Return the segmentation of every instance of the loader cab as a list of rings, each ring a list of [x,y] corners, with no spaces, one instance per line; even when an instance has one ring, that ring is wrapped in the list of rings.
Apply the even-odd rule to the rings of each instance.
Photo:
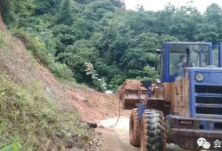
[[[182,70],[187,67],[193,67],[191,68],[200,67],[207,67],[211,65],[213,65],[212,43],[204,42],[206,43],[188,42],[167,42],[164,46],[164,47],[161,53],[161,59],[159,60],[163,61],[159,63],[161,68],[159,74],[160,72],[160,78],[163,83],[167,82],[168,83],[174,82],[176,77],[180,72]]]

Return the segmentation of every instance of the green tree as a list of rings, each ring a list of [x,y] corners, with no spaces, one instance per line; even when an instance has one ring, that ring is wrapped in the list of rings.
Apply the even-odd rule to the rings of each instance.
[[[222,11],[221,7],[217,4],[214,3],[209,6],[207,8],[204,14],[206,17],[207,22],[210,22],[217,25],[219,28],[221,27],[222,19],[221,20],[222,15]]]
[[[192,41],[194,40],[195,32],[198,27],[197,26],[200,22],[200,25],[203,21],[203,19],[201,15],[197,10],[195,7],[188,7],[184,6],[176,10],[176,12],[172,17],[171,21],[169,21],[173,24],[170,27],[170,34],[176,37],[178,37],[178,39],[185,41]]]
[[[125,4],[123,0],[110,0],[110,2],[116,6],[116,7],[121,8],[125,8]]]
[[[45,1],[35,0],[34,3],[36,5],[35,10],[35,14],[38,15],[43,15],[43,14],[53,10],[53,11],[57,9],[58,9],[58,5],[60,2],[60,0],[47,0]]]
[[[88,20],[88,19],[96,21],[98,21],[103,18],[106,13],[113,12],[115,11],[114,5],[111,2],[107,1],[96,1],[91,3],[86,6],[83,12],[84,17]]]
[[[73,21],[74,17],[73,19],[71,4],[71,0],[62,0],[60,5],[58,17],[58,23],[61,24],[71,25]]]

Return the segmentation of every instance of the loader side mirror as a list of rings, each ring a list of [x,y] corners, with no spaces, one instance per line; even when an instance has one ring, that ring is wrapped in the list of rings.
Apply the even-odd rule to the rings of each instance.
[[[156,54],[161,54],[162,52],[162,50],[158,49],[156,49]]]
[[[141,81],[141,86],[145,87],[146,88],[150,87],[152,85],[152,81],[148,80],[146,81]]]
[[[155,79],[155,83],[157,84],[161,84],[161,83],[160,79]]]

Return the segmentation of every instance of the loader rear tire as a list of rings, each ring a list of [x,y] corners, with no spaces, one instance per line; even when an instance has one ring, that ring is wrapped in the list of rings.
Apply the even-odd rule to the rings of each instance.
[[[157,110],[152,110],[146,109],[148,110],[145,110],[142,117],[141,128],[141,143],[140,148],[141,146],[141,151],[165,151],[166,145],[166,137],[165,126],[165,122],[164,117],[162,112]]]
[[[141,126],[141,122],[139,122],[138,117],[138,109],[136,108],[134,109],[133,109],[130,116],[129,129],[130,141],[131,145],[136,146],[134,147],[139,147],[140,145],[140,138]]]

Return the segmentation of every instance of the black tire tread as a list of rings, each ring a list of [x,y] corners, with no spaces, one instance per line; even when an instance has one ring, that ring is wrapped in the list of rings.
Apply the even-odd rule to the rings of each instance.
[[[134,147],[139,147],[140,145],[140,140],[141,128],[141,124],[138,119],[139,117],[138,113],[138,109],[136,108],[134,109],[133,109],[130,116],[130,120],[133,120],[134,124],[134,128],[131,127],[131,123],[129,123],[130,125],[130,129],[129,127],[130,131],[130,141],[131,145],[136,146]]]
[[[141,147],[141,151],[165,151],[166,145],[166,139],[165,124],[165,120],[162,112],[161,111],[150,109],[152,110],[147,109],[147,111],[146,109],[143,115],[142,122],[143,137],[142,135],[141,137],[143,142]]]

